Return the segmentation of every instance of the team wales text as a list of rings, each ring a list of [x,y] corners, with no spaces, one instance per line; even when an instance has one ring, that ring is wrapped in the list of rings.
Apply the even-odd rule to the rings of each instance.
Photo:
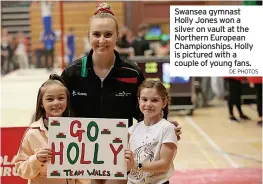
[[[90,170],[78,170],[64,169],[63,171],[66,175],[67,176],[109,176],[111,175],[110,171],[104,170],[98,170],[94,169]]]

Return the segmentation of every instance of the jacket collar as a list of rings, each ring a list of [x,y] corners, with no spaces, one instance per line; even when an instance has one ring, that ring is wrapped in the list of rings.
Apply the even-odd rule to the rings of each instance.
[[[41,131],[40,132],[46,133],[45,134],[48,138],[48,132],[44,125],[43,118],[40,118],[38,121],[34,122],[30,125],[30,128],[37,128]]]
[[[93,69],[92,55],[94,51],[92,50],[94,49],[91,49],[88,55],[87,62],[87,68]],[[115,50],[114,49],[114,53],[116,57],[115,59],[114,68],[117,67],[119,67],[121,63],[121,59],[119,53]]]

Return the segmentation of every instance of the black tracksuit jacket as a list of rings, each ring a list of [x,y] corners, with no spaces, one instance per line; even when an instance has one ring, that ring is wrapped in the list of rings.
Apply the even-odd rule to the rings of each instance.
[[[70,105],[74,115],[74,117],[95,118],[104,118],[127,119],[129,120],[129,126],[132,126],[132,119],[134,118],[140,121],[142,116],[138,107],[137,92],[139,85],[144,81],[144,77],[137,64],[119,56],[118,52],[115,51],[116,58],[114,66],[102,83],[101,80],[94,72],[92,61],[92,55],[93,51],[92,49],[87,57],[86,66],[83,63],[83,58],[78,59],[65,69],[62,74],[62,77],[65,82],[70,94]],[[83,70],[86,74],[83,75]]]

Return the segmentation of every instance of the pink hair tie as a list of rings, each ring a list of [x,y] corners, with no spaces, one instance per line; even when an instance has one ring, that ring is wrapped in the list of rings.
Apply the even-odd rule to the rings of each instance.
[[[110,10],[106,8],[101,8],[97,10],[94,14],[95,15],[99,13],[100,12],[104,13],[108,13],[114,16],[114,13]]]

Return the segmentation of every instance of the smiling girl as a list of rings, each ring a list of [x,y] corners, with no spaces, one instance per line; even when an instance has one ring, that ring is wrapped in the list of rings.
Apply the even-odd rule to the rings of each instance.
[[[52,153],[48,145],[48,117],[70,117],[69,99],[69,95],[68,91],[64,85],[62,80],[60,76],[53,74],[47,81],[43,83],[39,90],[37,98],[36,113],[35,122],[32,123],[26,132],[22,140],[15,162],[15,166],[17,174],[21,177],[28,180],[28,184],[88,184],[90,180],[58,179],[47,179],[47,163],[50,161]]]

